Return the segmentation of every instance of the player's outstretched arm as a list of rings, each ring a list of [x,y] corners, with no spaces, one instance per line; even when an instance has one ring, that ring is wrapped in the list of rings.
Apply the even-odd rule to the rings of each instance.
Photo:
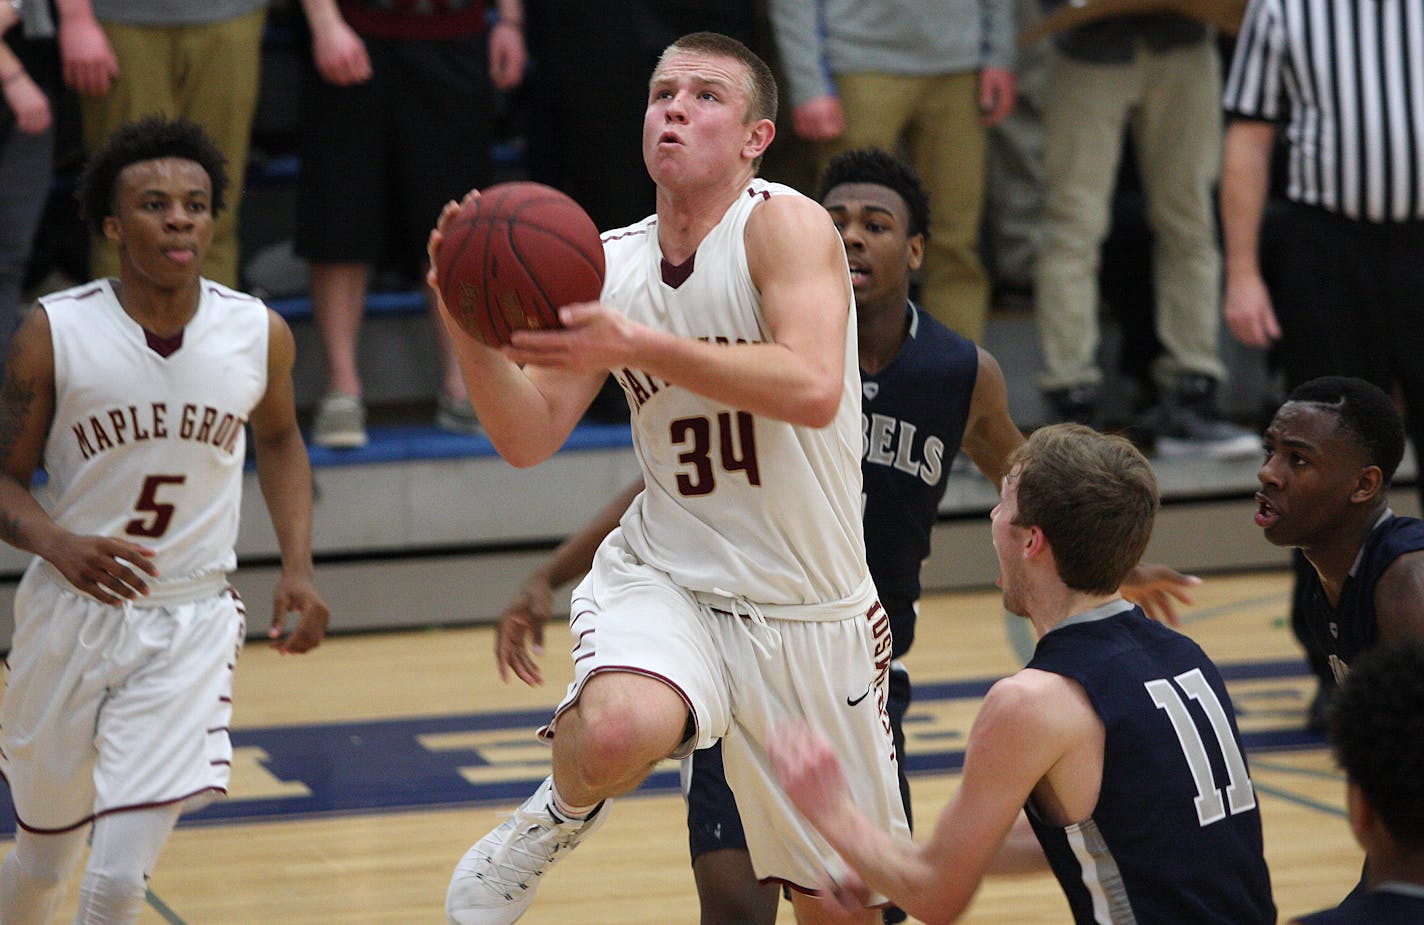
[[[29,487],[40,462],[55,408],[54,360],[48,315],[38,307],[30,311],[13,337],[0,394],[0,538],[20,549],[41,556],[53,565],[74,587],[109,605],[147,593],[145,575],[156,576],[152,550],[121,539],[75,534],[59,526],[33,496]]]
[[[999,363],[989,352],[981,347],[978,351],[978,368],[970,406],[969,415],[961,445],[970,459],[997,489],[1009,471],[1008,459],[1025,438],[1010,416],[1006,381]]]
[[[924,842],[895,838],[875,827],[855,804],[838,760],[830,744],[806,726],[792,726],[780,731],[770,747],[773,766],[790,799],[869,886],[926,923],[952,922],[964,911],[1035,787],[1070,749],[1093,717],[1080,715],[1082,707],[1059,690],[1063,680],[1042,672],[1024,671],[993,686],[970,732],[961,787],[942,812],[933,831]]]
[[[471,337],[452,319],[440,293],[434,270],[445,232],[463,204],[478,198],[478,190],[471,190],[459,203],[452,201],[444,206],[427,242],[428,265],[427,284],[436,295],[440,313],[453,342],[472,405],[496,450],[510,463],[519,467],[533,466],[553,455],[563,444],[597,394],[611,366],[556,369],[552,366],[522,366],[527,361],[483,345]]]
[[[291,373],[295,355],[294,339],[285,321],[269,309],[268,383],[266,393],[250,415],[259,484],[277,537],[282,563],[281,575],[274,593],[272,625],[269,634],[275,648],[284,653],[302,653],[316,647],[324,637],[329,619],[329,608],[315,588],[312,549],[313,490],[310,464],[297,421]],[[293,612],[300,614],[297,627],[285,636],[287,614]]]
[[[495,642],[495,656],[502,680],[507,682],[510,672],[530,686],[541,685],[544,679],[534,656],[543,655],[544,627],[552,615],[554,591],[590,570],[597,547],[617,525],[633,499],[644,487],[641,479],[629,486],[602,509],[585,525],[556,548],[547,560],[531,573],[499,618]]]
[[[1203,582],[1198,576],[1181,573],[1167,566],[1154,563],[1140,562],[1129,573],[1120,589],[1122,597],[1141,608],[1150,618],[1174,627],[1181,625],[1177,610],[1177,604],[1193,605],[1196,601],[1192,590]]]

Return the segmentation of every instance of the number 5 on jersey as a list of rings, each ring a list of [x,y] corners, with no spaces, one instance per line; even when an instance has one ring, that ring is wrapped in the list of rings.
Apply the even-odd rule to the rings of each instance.
[[[130,520],[125,526],[125,532],[131,535],[153,539],[163,536],[170,524],[175,512],[175,505],[160,501],[157,496],[159,489],[166,485],[182,485],[187,478],[183,475],[151,475],[146,478],[134,506],[135,510],[148,516]]]
[[[1177,687],[1200,706],[1209,721],[1226,766],[1229,780],[1223,801],[1222,791],[1214,785],[1211,763],[1202,738],[1177,688],[1166,679],[1155,679],[1144,684],[1155,705],[1166,712],[1178,739],[1197,790],[1195,803],[1199,824],[1204,827],[1227,817],[1227,805],[1233,815],[1253,809],[1256,805],[1253,785],[1224,708],[1199,668],[1174,677]]]

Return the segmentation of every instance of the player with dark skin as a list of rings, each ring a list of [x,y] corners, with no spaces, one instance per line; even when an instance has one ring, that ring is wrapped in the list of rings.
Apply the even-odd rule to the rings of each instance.
[[[0,529],[0,540],[49,560],[74,587],[111,606],[143,595],[148,588],[143,575],[156,576],[149,549],[116,537],[76,535],[57,526],[29,491],[30,479],[38,469],[54,408],[54,363],[47,315],[37,310],[29,314],[14,337],[0,409]],[[130,164],[119,173],[114,192],[114,211],[104,219],[104,234],[119,247],[122,270],[115,290],[126,312],[143,328],[162,339],[180,333],[198,308],[201,265],[212,236],[212,187],[207,172],[194,161],[168,158]],[[250,417],[257,458],[257,473],[283,552],[283,569],[275,592],[270,636],[279,652],[300,654],[318,646],[330,613],[312,583],[310,468],[295,413],[291,372],[296,347],[289,328],[275,313],[270,313],[269,389]],[[289,634],[284,630],[288,613],[299,612],[300,624]]]
[[[1381,644],[1357,661],[1332,705],[1329,721],[1330,737],[1336,760],[1346,777],[1346,802],[1350,827],[1358,843],[1365,849],[1368,866],[1365,883],[1335,908],[1291,920],[1299,925],[1397,925],[1424,921],[1424,778],[1417,772],[1424,758],[1424,641],[1408,639],[1398,644]]]
[[[911,317],[907,312],[911,275],[923,259],[925,235],[919,231],[909,203],[896,189],[879,182],[839,182],[823,193],[822,203],[830,213],[845,246],[856,300],[859,364],[863,375],[875,376],[893,361],[908,337]],[[542,654],[544,626],[553,613],[553,590],[571,582],[587,570],[600,540],[614,528],[642,484],[636,482],[602,508],[584,528],[567,539],[529,577],[501,616],[495,642],[496,661],[504,681],[512,674],[532,686],[543,683],[536,656]],[[741,922],[772,923],[776,918],[779,890],[775,884],[757,882],[746,850],[727,848],[697,853],[693,865],[704,925]],[[1007,459],[1024,438],[1009,415],[1006,383],[998,363],[988,351],[978,347],[978,369],[961,447],[980,471],[996,485],[1007,473]],[[1199,582],[1162,566],[1143,563],[1133,572],[1123,593],[1163,620],[1175,621],[1175,602],[1191,603],[1190,587]],[[850,156],[876,157],[868,152],[853,152]]]
[[[286,322],[259,301],[200,277],[226,182],[222,156],[198,126],[155,116],[121,126],[92,158],[79,183],[85,219],[118,247],[120,275],[45,297],[27,316],[12,341],[0,401],[0,539],[36,557],[18,587],[0,750],[20,829],[0,869],[0,918],[13,925],[44,925],[88,845],[76,922],[136,923],[150,874],[182,810],[227,790],[232,670],[246,627],[245,610],[226,578],[233,565],[244,449],[242,424],[249,424],[259,481],[282,557],[268,636],[280,653],[303,653],[320,645],[330,614],[313,581],[311,469],[296,417],[291,377],[296,345]],[[32,477],[44,465],[52,504],[44,507],[31,492]],[[289,633],[286,622],[294,611],[301,619]],[[84,435],[86,414],[96,450]]]
[[[1346,377],[1326,377],[1303,384],[1277,411],[1264,434],[1265,459],[1258,475],[1261,484],[1255,521],[1272,545],[1300,548],[1316,572],[1331,619],[1340,618],[1334,633],[1339,642],[1331,661],[1345,663],[1372,639],[1386,644],[1409,638],[1424,639],[1424,547],[1399,553],[1378,576],[1372,591],[1360,589],[1373,605],[1373,628],[1353,625],[1359,616],[1353,603],[1339,609],[1362,552],[1388,510],[1388,488],[1404,442],[1402,427],[1389,397],[1373,385]],[[1350,424],[1351,419],[1369,423],[1360,425],[1394,435],[1395,451],[1380,451],[1370,444],[1375,441]],[[1418,523],[1411,518],[1391,518],[1398,527],[1418,530]],[[1354,410],[1344,406],[1351,398],[1331,400],[1340,395],[1356,395]],[[1419,546],[1418,539],[1405,546]]]

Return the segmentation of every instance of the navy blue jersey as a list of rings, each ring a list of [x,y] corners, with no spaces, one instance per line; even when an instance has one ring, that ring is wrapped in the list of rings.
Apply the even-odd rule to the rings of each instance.
[[[1388,884],[1371,891],[1356,890],[1336,907],[1298,918],[1300,925],[1418,925],[1424,921],[1424,885]]]
[[[1378,580],[1393,562],[1406,553],[1424,549],[1424,521],[1411,517],[1391,516],[1376,525],[1365,541],[1355,567],[1344,582],[1337,606],[1331,608],[1318,576],[1312,567],[1304,577],[1307,583],[1303,598],[1306,622],[1319,649],[1329,657],[1338,682],[1344,679],[1343,669],[1353,658],[1374,645],[1378,635],[1374,595]]]
[[[1063,675],[1081,684],[1106,730],[1100,797],[1090,819],[1063,828],[1041,820],[1031,800],[1025,809],[1079,925],[1218,923],[1222,925],[1266,925],[1277,921],[1262,846],[1261,820],[1229,697],[1216,667],[1193,640],[1147,618],[1140,609],[1119,601],[1071,618],[1042,637],[1028,667]]]
[[[959,451],[977,377],[978,357],[976,345],[943,325],[911,303],[908,336],[891,362],[875,375],[861,370],[862,394],[864,533],[869,568],[881,601],[891,619],[894,657],[905,653],[914,639],[914,603],[921,597],[920,567],[930,551],[931,535],[952,461]]]

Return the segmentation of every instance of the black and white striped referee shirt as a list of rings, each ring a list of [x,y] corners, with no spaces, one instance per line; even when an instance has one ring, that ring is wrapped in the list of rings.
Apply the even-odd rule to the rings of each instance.
[[[1288,164],[1286,196],[1297,203],[1319,206],[1352,219],[1383,222],[1424,220],[1424,0],[1250,0],[1224,92],[1224,106],[1229,115],[1285,123]]]

